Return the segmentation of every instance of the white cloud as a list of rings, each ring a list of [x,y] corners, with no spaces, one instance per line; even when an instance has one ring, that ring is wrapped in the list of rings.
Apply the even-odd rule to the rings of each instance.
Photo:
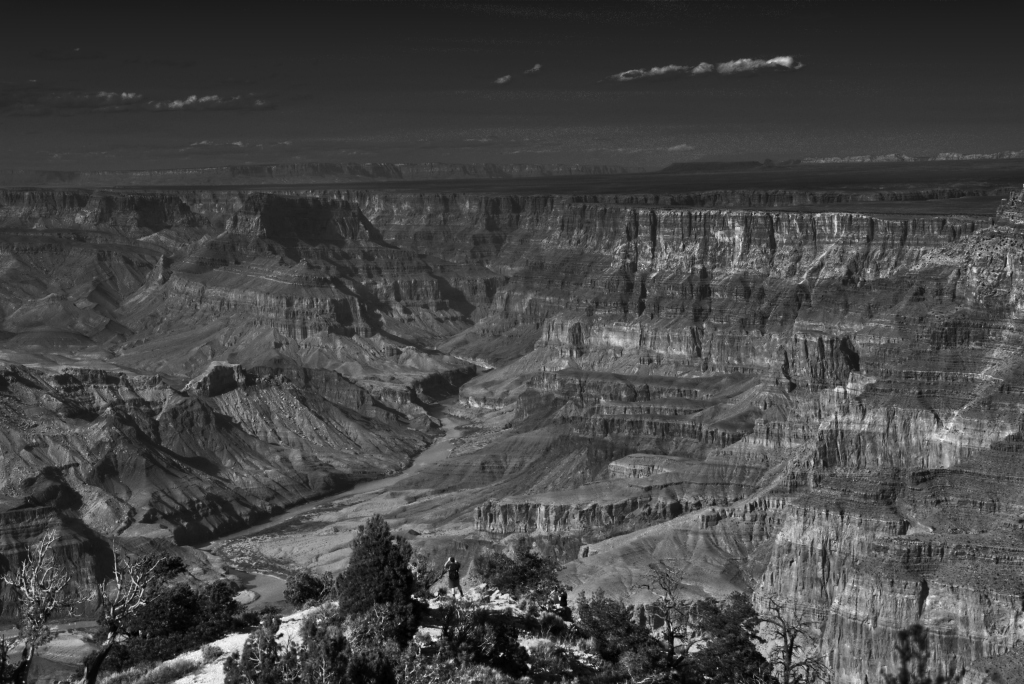
[[[212,109],[265,109],[270,107],[269,103],[265,100],[254,98],[251,94],[246,96],[238,95],[231,97],[225,97],[215,94],[200,96],[193,94],[184,98],[167,101],[151,101],[146,104],[149,108],[155,110],[174,111]]]
[[[610,76],[613,80],[625,82],[652,77],[662,76],[674,73],[686,73],[697,75],[717,72],[724,75],[765,70],[793,70],[800,69],[803,65],[795,60],[793,56],[779,56],[769,59],[757,59],[745,58],[714,64],[703,62],[694,67],[671,64],[664,66],[647,69],[632,69]]]
[[[504,84],[508,83],[511,79],[511,75],[505,75],[501,77],[500,77],[494,81],[494,83],[499,84]]]
[[[799,69],[803,65],[796,62],[792,56],[779,56],[768,60],[744,58],[718,64],[717,69],[718,73],[723,74],[728,74],[753,71],[776,68],[791,69]]]
[[[538,72],[542,67],[542,66],[539,62],[532,67],[523,72],[525,74],[530,74]]]
[[[682,151],[691,150],[694,148],[690,145],[686,144],[680,144],[664,148],[668,151]]]
[[[98,98],[110,103],[128,103],[137,101],[141,99],[142,95],[137,93],[121,92],[122,93],[113,92],[99,91],[97,94]]]
[[[671,73],[683,71],[690,71],[690,67],[670,64],[662,67],[655,67],[646,70],[642,69],[632,69],[613,75],[611,78],[615,80],[625,82],[648,77],[665,75]]]

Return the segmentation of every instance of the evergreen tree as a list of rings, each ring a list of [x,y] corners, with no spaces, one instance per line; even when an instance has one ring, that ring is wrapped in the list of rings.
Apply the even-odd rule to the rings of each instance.
[[[346,613],[357,613],[366,611],[376,604],[390,603],[401,604],[410,604],[416,584],[410,565],[413,550],[407,541],[392,534],[388,525],[382,516],[374,514],[365,525],[360,526],[353,548],[348,568],[339,576],[337,586],[339,605]]]
[[[294,647],[281,650],[277,641],[277,634],[281,621],[275,617],[267,617],[261,624],[247,639],[240,654],[232,655],[224,664],[224,684],[282,684],[299,681],[300,674],[297,651]]]
[[[334,580],[330,573],[324,573],[321,577],[306,570],[302,570],[288,578],[284,592],[284,598],[293,606],[300,609],[309,604],[316,604],[324,601],[327,597]]]
[[[774,680],[771,666],[757,649],[755,644],[762,641],[756,632],[760,619],[748,597],[737,592],[720,602],[710,599],[705,599],[694,604],[694,616],[697,627],[705,636],[702,648],[688,659],[689,670],[698,676],[694,680],[709,684],[740,684],[746,682],[765,682]]]

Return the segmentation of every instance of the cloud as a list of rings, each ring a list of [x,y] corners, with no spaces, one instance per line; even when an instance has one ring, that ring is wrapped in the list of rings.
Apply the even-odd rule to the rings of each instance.
[[[690,145],[686,144],[680,144],[664,148],[668,151],[676,152],[681,151],[691,150],[694,148]]]
[[[230,96],[212,95],[189,95],[180,99],[162,100],[147,99],[142,93],[123,91],[83,91],[63,89],[48,89],[30,81],[27,85],[0,87],[0,112],[33,116],[40,116],[83,112],[169,111],[236,109],[260,110],[272,108],[270,103],[251,94]]]
[[[792,56],[779,56],[768,60],[744,58],[718,64],[717,69],[718,73],[723,74],[728,74],[780,68],[783,69],[798,69],[802,67],[802,64],[797,63]]]
[[[683,73],[695,75],[714,73],[725,75],[748,72],[754,72],[766,70],[796,70],[802,68],[803,64],[797,62],[793,56],[779,56],[769,59],[759,59],[743,58],[719,63],[715,65],[704,61],[693,67],[671,64],[664,66],[647,69],[633,69],[614,74],[610,78],[617,81],[624,82],[632,81],[644,78],[663,76],[675,73]]]
[[[0,88],[0,110],[29,115],[39,115],[59,112],[86,111],[118,111],[139,105],[143,99],[143,95],[134,92],[51,90],[40,87],[34,81],[26,86]]]
[[[508,83],[511,79],[511,75],[504,75],[495,80],[494,83],[499,84],[504,84]]]
[[[682,71],[691,71],[690,67],[671,64],[663,67],[655,67],[646,70],[642,69],[632,69],[613,75],[611,78],[618,81],[625,82],[655,76],[659,76]]]
[[[251,95],[245,96],[238,95],[230,97],[223,97],[216,94],[200,96],[192,94],[184,98],[164,101],[150,101],[146,103],[148,108],[157,111],[217,110],[230,109],[266,109],[271,107],[267,101],[255,97]]]
[[[532,67],[528,69],[523,72],[525,74],[530,74],[535,73],[541,70],[542,66],[539,62]]]

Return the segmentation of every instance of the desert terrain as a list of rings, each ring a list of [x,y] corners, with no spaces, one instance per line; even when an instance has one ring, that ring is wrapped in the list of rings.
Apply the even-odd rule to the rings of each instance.
[[[14,559],[48,527],[61,529],[59,557],[85,587],[110,572],[110,549],[175,551],[198,567],[243,577],[264,602],[278,601],[284,577],[300,568],[336,571],[345,566],[356,527],[376,512],[426,554],[466,557],[522,532],[565,563],[563,578],[574,590],[644,598],[628,590],[647,563],[665,559],[685,568],[693,597],[746,593],[814,612],[839,682],[860,682],[889,662],[895,631],[919,621],[931,631],[936,658],[998,671],[1017,661],[1024,622],[1024,494],[1021,487],[1023,355],[1024,160],[987,159],[884,163],[678,165],[653,174],[621,168],[317,167],[188,173],[12,174],[0,182],[0,542],[5,559]]]

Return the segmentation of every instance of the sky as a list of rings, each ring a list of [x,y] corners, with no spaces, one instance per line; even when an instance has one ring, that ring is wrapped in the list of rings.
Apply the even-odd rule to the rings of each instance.
[[[5,17],[7,30],[0,44],[0,169],[151,169],[255,163],[396,162],[609,164],[654,169],[678,162],[782,159],[879,154],[981,153],[1024,149],[1024,45],[1016,22],[997,5],[978,2],[821,2],[619,2],[296,2],[243,11],[207,4],[143,4],[65,9],[30,2]]]

